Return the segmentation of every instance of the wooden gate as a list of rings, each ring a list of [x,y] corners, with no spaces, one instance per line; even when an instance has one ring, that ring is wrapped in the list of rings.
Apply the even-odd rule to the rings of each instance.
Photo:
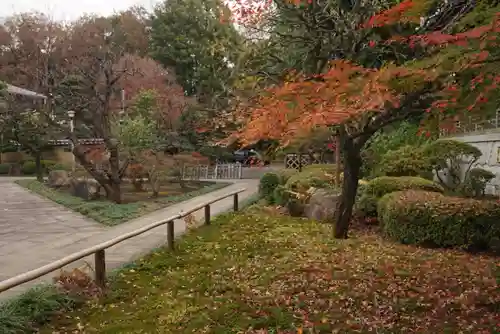
[[[287,154],[285,158],[285,168],[290,169],[300,169],[305,166],[313,164],[335,163],[334,159],[329,159],[328,160],[329,156],[319,153],[315,153],[311,154]]]
[[[185,166],[183,169],[183,178],[186,179],[196,180],[201,179],[242,179],[242,164],[236,163],[231,164],[202,165],[192,166]]]

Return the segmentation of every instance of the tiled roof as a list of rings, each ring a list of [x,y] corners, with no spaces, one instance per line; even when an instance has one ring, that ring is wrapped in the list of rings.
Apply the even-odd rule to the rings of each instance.
[[[8,84],[7,85],[7,92],[11,94],[18,95],[26,96],[34,98],[46,99],[46,96],[32,91],[15,86]]]
[[[79,139],[79,143],[83,145],[97,145],[104,144],[104,140],[99,138],[88,138],[84,139]],[[61,139],[59,140],[51,140],[50,139],[49,144],[53,146],[69,146],[72,142],[68,139]],[[11,145],[18,146],[20,146],[20,144],[16,142],[12,141],[11,140]]]
[[[79,139],[79,144],[86,145],[96,145],[103,144],[104,140],[100,138],[88,138],[84,139]],[[72,142],[68,139],[62,139],[58,140],[55,140],[49,141],[50,144],[56,146],[64,146],[72,144],[70,143]]]

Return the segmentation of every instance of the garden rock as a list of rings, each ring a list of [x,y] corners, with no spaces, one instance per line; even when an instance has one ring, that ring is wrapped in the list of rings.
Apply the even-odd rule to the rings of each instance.
[[[304,213],[307,218],[319,221],[323,221],[330,220],[334,219],[335,212],[337,204],[340,199],[340,194],[337,190],[321,189],[317,189],[311,196],[308,204],[305,206]]]
[[[99,189],[100,189],[99,185],[97,181],[93,179],[72,179],[71,182],[71,195],[81,198],[85,200],[90,200],[98,198],[99,194]]]
[[[69,176],[67,172],[63,170],[54,170],[49,173],[48,179],[48,183],[49,187],[56,188],[65,187],[69,185],[70,184],[70,180]]]

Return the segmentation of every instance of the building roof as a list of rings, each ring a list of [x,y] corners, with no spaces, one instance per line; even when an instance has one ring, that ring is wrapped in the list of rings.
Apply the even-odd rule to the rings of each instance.
[[[7,85],[7,92],[14,95],[20,95],[29,97],[37,99],[44,99],[48,98],[46,96],[29,90],[15,86],[8,84]]]
[[[104,144],[104,140],[100,138],[86,138],[82,139],[78,139],[79,144],[84,145],[99,145]],[[60,139],[58,140],[53,140],[49,141],[50,144],[54,146],[63,146],[70,145],[71,141],[68,139]]]

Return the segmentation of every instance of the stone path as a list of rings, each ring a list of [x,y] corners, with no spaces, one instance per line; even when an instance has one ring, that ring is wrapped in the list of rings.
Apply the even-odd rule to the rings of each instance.
[[[258,180],[232,180],[233,184],[222,189],[176,204],[114,227],[105,227],[83,216],[28,191],[14,183],[10,178],[0,178],[0,280],[4,280],[27,271],[32,270],[75,252],[108,240],[178,213],[182,211],[187,211],[197,205],[214,199],[239,188],[248,189],[239,195],[240,202],[256,193],[258,186]],[[134,260],[166,242],[166,226],[157,228],[112,247],[106,251],[106,262],[108,271]],[[17,295],[37,284],[51,281],[57,272],[0,293],[0,300]],[[212,216],[232,209],[233,197],[211,204]],[[175,223],[175,235],[178,236],[185,232],[185,222],[178,219]],[[82,267],[87,262],[93,266],[93,256],[79,261],[67,268]],[[195,212],[195,217],[201,221],[204,214],[203,209]]]

